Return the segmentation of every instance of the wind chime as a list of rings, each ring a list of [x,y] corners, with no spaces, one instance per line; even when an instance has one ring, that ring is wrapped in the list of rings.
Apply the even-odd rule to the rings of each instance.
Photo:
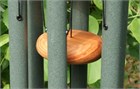
[[[72,2],[71,0],[70,6],[71,10],[70,15],[70,27],[68,31],[66,31],[67,39],[67,62],[70,64],[85,64],[96,61],[97,60],[101,57],[102,40],[101,37],[93,33],[81,30],[76,29],[72,29]],[[36,46],[37,52],[43,57],[47,59],[48,57],[48,41],[47,32],[46,32],[39,36],[38,40],[37,38]]]

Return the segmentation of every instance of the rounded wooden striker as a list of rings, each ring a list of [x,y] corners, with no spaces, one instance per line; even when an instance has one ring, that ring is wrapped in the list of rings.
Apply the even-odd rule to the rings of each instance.
[[[67,62],[70,64],[84,64],[95,61],[100,58],[101,54],[102,42],[101,37],[89,32],[84,31],[80,30],[72,30],[72,38],[70,38],[70,34],[67,35],[67,60],[68,58]],[[48,48],[47,37],[47,33],[43,33],[37,40],[36,47],[37,50],[40,55],[45,58],[48,58]]]

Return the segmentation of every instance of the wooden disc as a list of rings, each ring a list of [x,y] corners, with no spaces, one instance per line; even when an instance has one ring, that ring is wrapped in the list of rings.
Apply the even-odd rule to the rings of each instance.
[[[84,64],[95,61],[100,58],[101,54],[102,42],[101,37],[92,33],[80,30],[72,30],[72,38],[70,38],[70,34],[67,35],[67,59],[69,60],[67,60],[69,64]],[[47,41],[47,33],[44,33],[37,39],[36,48],[38,52],[42,57],[47,58],[48,56],[47,49],[48,51],[47,44],[48,44]]]

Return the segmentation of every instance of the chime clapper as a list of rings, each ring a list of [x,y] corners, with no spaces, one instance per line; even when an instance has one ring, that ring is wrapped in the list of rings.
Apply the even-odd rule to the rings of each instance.
[[[102,41],[100,36],[96,35],[92,33],[80,30],[72,30],[72,34],[69,34],[68,32],[67,41],[67,62],[70,64],[85,64],[98,60],[101,56]],[[48,48],[47,37],[47,33],[43,33],[37,40],[36,47],[37,50],[40,55],[45,58],[48,58],[48,50],[47,52]]]

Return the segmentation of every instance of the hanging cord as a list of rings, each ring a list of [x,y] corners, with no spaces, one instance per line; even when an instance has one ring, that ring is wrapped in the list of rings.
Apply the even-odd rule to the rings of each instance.
[[[70,38],[72,38],[72,7],[73,3],[74,2],[70,1],[70,10],[71,8],[70,12],[69,25],[69,31],[68,29],[67,35],[68,35],[70,31]]]
[[[70,30],[66,31],[66,35],[68,35],[70,31],[70,38],[72,38],[72,1],[70,1],[70,7],[71,11],[70,12],[69,25],[69,29]],[[47,31],[47,29],[45,19],[44,6],[44,2],[42,6],[43,12],[43,23],[45,30],[46,33]]]
[[[69,26],[70,34],[70,38],[72,38],[72,11],[73,13],[72,9],[73,11],[72,6],[73,4],[71,0],[70,3],[71,10],[70,15],[70,28]]]
[[[106,31],[108,28],[108,27],[106,23],[106,10],[105,12],[106,8],[106,2],[107,1],[103,0],[103,26]]]
[[[16,17],[18,21],[22,21],[23,19],[21,13],[21,0],[18,0],[18,13],[17,17]]]

